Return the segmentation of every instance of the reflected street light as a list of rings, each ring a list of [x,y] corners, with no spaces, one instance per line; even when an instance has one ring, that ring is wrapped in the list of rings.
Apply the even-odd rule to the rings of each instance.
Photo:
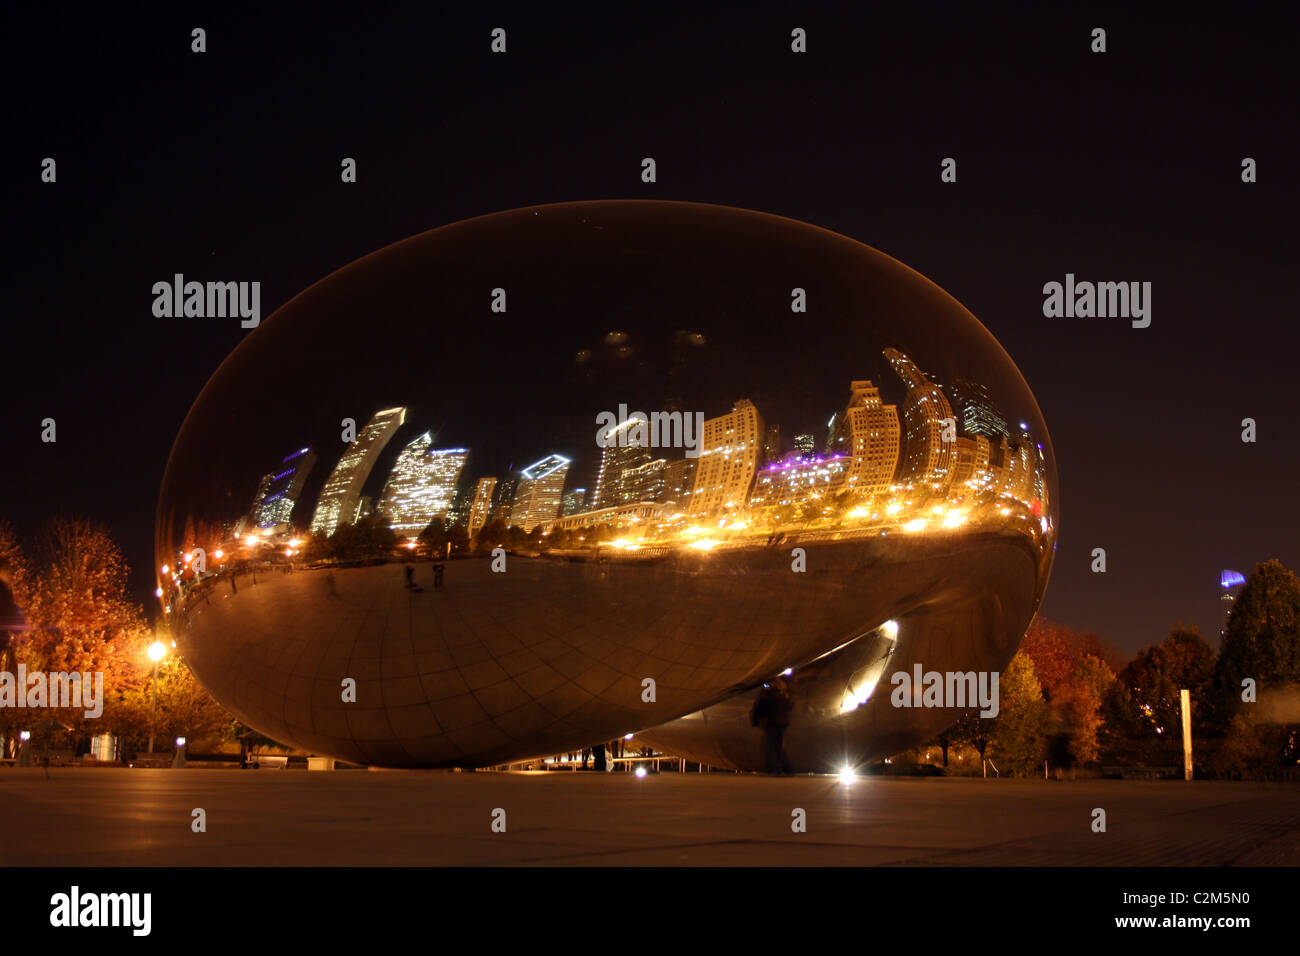
[[[166,655],[166,646],[160,641],[155,641],[149,647],[147,653],[153,664],[150,695],[151,701],[150,732],[147,752],[152,753],[154,749],[156,702],[156,685],[158,662]]]

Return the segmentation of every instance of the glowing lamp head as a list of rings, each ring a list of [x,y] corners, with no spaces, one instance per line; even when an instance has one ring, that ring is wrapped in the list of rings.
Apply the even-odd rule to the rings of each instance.
[[[838,775],[839,782],[844,785],[851,785],[856,779],[856,772],[852,767],[845,765],[840,771]]]
[[[149,647],[147,652],[149,659],[155,662],[159,661],[165,656],[166,650],[165,646],[159,641],[155,641]]]
[[[647,774],[647,770],[643,767],[638,767],[635,772],[635,776],[639,778],[644,778]]]

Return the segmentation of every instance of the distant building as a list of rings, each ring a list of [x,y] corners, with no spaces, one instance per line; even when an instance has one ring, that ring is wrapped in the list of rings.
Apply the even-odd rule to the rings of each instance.
[[[475,488],[468,516],[467,527],[468,536],[473,537],[486,524],[490,515],[493,491],[497,483],[497,477],[480,477],[475,484]]]
[[[904,354],[896,349],[888,348],[882,351],[894,371],[907,387],[902,419],[902,443],[897,481],[930,485],[946,489],[951,480],[952,459],[954,442],[944,442],[945,420],[951,419],[955,431],[955,416],[943,391]]]
[[[766,465],[775,462],[781,458],[783,450],[781,445],[780,424],[766,424],[763,445],[763,459],[762,464]]]
[[[567,516],[577,514],[586,509],[586,488],[577,488],[563,494],[562,501],[561,516]]]
[[[398,538],[417,538],[435,517],[447,515],[453,502],[459,477],[468,455],[467,448],[432,449],[432,433],[426,432],[407,444],[395,463],[384,488],[384,519]]]
[[[1239,572],[1230,570],[1222,570],[1220,578],[1220,600],[1223,613],[1223,618],[1221,628],[1221,636],[1226,633],[1228,623],[1237,598],[1246,584],[1246,577]]]
[[[592,509],[599,509],[636,500],[627,473],[640,467],[650,461],[649,445],[639,443],[633,438],[629,439],[629,432],[647,427],[650,421],[642,416],[632,415],[619,424],[606,430],[603,436],[605,441],[592,500]]]
[[[667,460],[659,458],[644,463],[638,467],[626,470],[621,477],[626,490],[626,498],[617,502],[621,504],[634,501],[660,501],[664,495],[665,481],[664,483]]]
[[[1008,421],[1001,413],[983,384],[961,377],[954,379],[951,390],[951,402],[959,428],[968,435],[981,435],[995,442],[1001,437],[1013,437]]]
[[[762,453],[762,436],[766,434],[761,417],[756,407],[748,399],[739,399],[730,413],[704,421],[700,455],[697,461],[694,481],[688,511],[697,514],[746,505]]]
[[[331,535],[341,526],[357,522],[363,488],[375,464],[386,445],[403,423],[407,409],[403,407],[395,407],[377,412],[345,451],[320,493],[311,525],[311,534],[326,537]]]
[[[477,483],[469,478],[469,453],[467,452],[466,462],[459,475],[453,495],[451,504],[446,515],[446,522],[448,527],[459,524],[467,527],[469,517],[477,487]]]
[[[663,490],[661,502],[677,505],[677,510],[686,511],[691,495],[698,458],[683,458],[667,462],[664,469]]]
[[[870,380],[854,380],[850,386],[850,397],[846,410],[835,418],[827,451],[832,455],[843,455],[849,460],[844,488],[864,497],[888,492],[897,469],[900,455],[901,429],[897,406],[883,404],[878,390]]]
[[[491,507],[489,512],[488,523],[500,521],[509,525],[510,513],[513,505],[517,483],[517,478],[508,478],[497,482],[492,495]]]
[[[758,472],[750,502],[751,506],[757,507],[786,505],[801,501],[817,501],[834,495],[845,488],[852,461],[846,455],[835,455],[827,458],[817,457],[810,459],[799,457],[797,453],[791,453],[782,461],[768,465]]]
[[[258,527],[262,508],[275,477],[275,473],[268,473],[260,479],[258,488],[255,494],[249,511],[247,524]]]
[[[952,465],[952,485],[955,489],[960,486],[966,491],[983,489],[991,476],[990,468],[991,446],[988,438],[983,435],[976,435],[972,437],[960,436],[955,443]]]
[[[561,505],[563,485],[571,460],[559,455],[552,454],[522,470],[510,513],[509,524],[530,531],[543,522],[552,521],[558,517]]]
[[[543,524],[543,530],[548,533],[557,530],[580,531],[598,526],[607,526],[620,529],[644,526],[662,516],[665,512],[664,505],[652,502],[633,502],[622,505],[582,512],[578,514],[565,516]]]
[[[804,433],[795,435],[794,442],[795,449],[801,457],[806,458],[814,457],[816,452],[816,441],[815,436],[811,433]]]
[[[250,516],[258,528],[270,528],[289,524],[295,506],[301,494],[309,474],[317,460],[316,454],[309,448],[303,448],[282,459],[279,471],[265,476]]]

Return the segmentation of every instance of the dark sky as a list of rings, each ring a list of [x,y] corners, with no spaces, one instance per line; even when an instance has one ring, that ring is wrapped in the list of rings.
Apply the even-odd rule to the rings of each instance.
[[[85,13],[32,4],[9,14],[4,168],[7,256],[0,354],[6,459],[0,469],[0,515],[28,534],[53,513],[81,513],[106,522],[127,553],[137,599],[150,606],[153,514],[167,453],[192,400],[243,334],[237,322],[154,318],[151,284],[175,273],[261,279],[263,316],[334,269],[401,238],[476,215],[536,203],[609,198],[682,199],[754,208],[829,228],[878,248],[931,278],[978,316],[1006,348],[1035,392],[1053,439],[1060,469],[1062,536],[1043,613],[1131,650],[1159,640],[1180,620],[1217,639],[1218,572],[1276,557],[1299,569],[1295,271],[1297,244],[1296,8],[1242,7],[1212,21],[1181,12],[967,10],[931,3],[906,12],[799,5],[759,12],[494,7],[490,13],[421,9],[342,16],[112,11]],[[1082,279],[1153,282],[1151,328],[1134,330],[1124,319],[1044,319],[1042,286],[1070,272]],[[359,183],[339,183],[341,157],[358,158]],[[808,30],[808,54],[789,53],[791,28]],[[489,53],[489,31],[507,29],[508,54]],[[640,183],[641,157],[657,158],[658,183]],[[207,28],[208,53],[190,53],[192,27]],[[939,162],[957,158],[958,183],[940,183]],[[1107,54],[1088,51],[1094,26],[1107,28]],[[40,161],[57,159],[58,184],[40,183]],[[1108,573],[1090,573],[1092,548],[1107,549]],[[1244,156],[1257,159],[1259,183],[1240,182]],[[1240,441],[1242,418],[1258,420],[1258,443]],[[57,419],[58,443],[39,441],[44,417]]]

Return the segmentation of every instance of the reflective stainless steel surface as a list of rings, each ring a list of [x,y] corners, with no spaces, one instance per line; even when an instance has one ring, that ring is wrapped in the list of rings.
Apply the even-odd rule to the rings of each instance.
[[[162,600],[180,649],[203,684],[244,722],[277,740],[344,759],[396,766],[489,765],[587,746],[628,733],[715,765],[761,768],[764,740],[747,720],[755,687],[789,668],[795,704],[785,747],[797,769],[831,769],[913,743],[952,718],[951,711],[892,707],[876,686],[885,669],[998,670],[1009,660],[1044,593],[1057,536],[1056,470],[1050,441],[1033,396],[1010,358],[977,320],[933,283],[887,256],[841,235],[767,214],[699,204],[616,201],[530,207],[447,226],[380,250],[312,286],[254,329],[215,374],[187,416],[170,459],[159,503],[157,561]]]

